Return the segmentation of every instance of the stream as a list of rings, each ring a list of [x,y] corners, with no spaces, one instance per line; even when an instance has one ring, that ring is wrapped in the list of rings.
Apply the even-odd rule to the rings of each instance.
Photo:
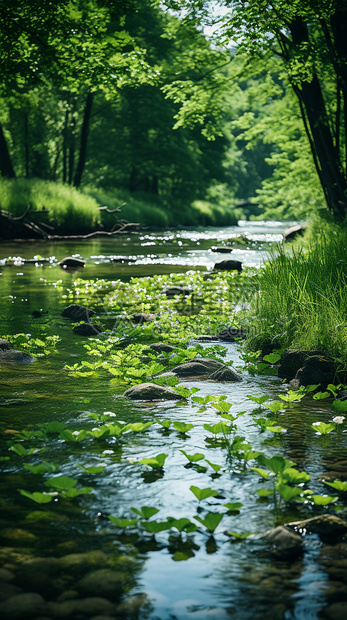
[[[220,421],[215,408],[199,408],[193,401],[133,402],[123,396],[124,386],[117,386],[117,380],[73,376],[63,369],[79,361],[87,340],[74,334],[61,313],[67,304],[64,295],[77,278],[129,281],[132,277],[211,270],[216,262],[231,257],[250,267],[259,267],[266,259],[270,245],[280,241],[290,222],[241,222],[238,227],[139,233],[89,241],[4,243],[0,247],[0,264],[2,337],[24,332],[35,338],[57,335],[60,339],[55,353],[38,358],[31,365],[0,365],[0,434],[2,482],[0,500],[0,614],[7,620],[69,618],[80,620],[109,620],[113,618],[148,620],[202,620],[230,618],[238,620],[288,620],[341,619],[347,617],[347,543],[324,544],[314,535],[305,536],[303,554],[292,559],[274,557],[265,550],[259,535],[277,525],[335,512],[336,504],[315,510],[310,503],[288,502],[276,508],[270,497],[262,497],[256,492],[270,485],[254,471],[230,460],[224,442],[213,442],[203,426]],[[220,383],[180,380],[180,385],[199,388],[198,396],[225,396],[233,415],[244,412],[237,420],[237,434],[245,437],[254,451],[282,455],[311,476],[309,487],[314,493],[334,495],[321,479],[334,479],[333,472],[340,472],[341,480],[347,480],[347,433],[316,434],[312,422],[332,420],[331,400],[313,400],[305,397],[300,403],[292,403],[277,415],[286,433],[260,432],[260,426],[254,422],[256,403],[247,397],[268,394],[272,400],[287,392],[287,387],[275,376],[254,375],[246,371],[240,344],[214,342],[226,347],[226,357],[243,374],[241,383]],[[93,429],[98,424],[90,414],[100,416],[105,412],[122,423],[157,422],[144,431],[125,435],[121,442],[110,440],[67,443],[53,433],[35,440],[33,452],[23,456],[8,450],[9,442],[25,429],[32,431],[52,421],[63,423],[66,429]],[[107,517],[134,519],[138,516],[130,508],[156,507],[155,521],[186,518],[199,525],[195,517],[203,517],[207,511],[223,513],[223,518],[212,534],[202,527],[193,532],[161,531],[155,534],[132,527],[117,527]],[[23,466],[43,461],[59,465],[59,474],[76,479],[93,490],[71,500],[56,497],[48,504],[36,504],[18,490],[43,491],[42,478]],[[243,233],[249,241],[229,254],[219,254],[211,249]],[[78,273],[61,270],[57,262],[70,255],[81,257],[87,264]],[[194,422],[193,428],[184,434],[160,425],[159,420]],[[141,459],[167,454],[164,468],[156,470],[138,463]],[[199,501],[189,488],[193,486],[216,490],[216,495]],[[201,452],[205,460],[190,465],[182,450],[191,455]],[[347,509],[342,497],[337,515],[346,519]],[[225,503],[242,504],[237,510],[226,510]],[[105,469],[94,475],[87,469],[100,466]],[[222,468],[216,472],[206,460]],[[55,474],[47,470],[43,480]]]

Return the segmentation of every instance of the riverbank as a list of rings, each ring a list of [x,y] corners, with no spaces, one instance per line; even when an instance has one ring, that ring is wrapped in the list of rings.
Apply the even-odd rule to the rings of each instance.
[[[125,224],[161,229],[169,227],[196,226],[225,226],[236,225],[242,213],[240,209],[236,209],[235,204],[221,204],[204,201],[195,201],[189,204],[175,203],[168,204],[157,196],[138,193],[132,194],[123,190],[114,189],[111,193],[92,187],[86,187],[82,192],[68,185],[35,179],[31,180],[22,179],[13,180],[0,179],[1,209],[9,213],[15,218],[21,218],[27,212],[27,216],[24,222],[26,227],[21,225],[21,220],[14,221],[11,226],[5,227],[5,219],[2,227],[1,238],[37,238],[55,235],[86,235],[99,230],[111,232],[123,228]],[[28,220],[35,226],[28,227]],[[29,213],[26,211],[31,204]]]

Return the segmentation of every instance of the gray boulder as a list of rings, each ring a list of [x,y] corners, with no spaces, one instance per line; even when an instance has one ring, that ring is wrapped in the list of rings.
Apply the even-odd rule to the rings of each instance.
[[[223,382],[232,382],[241,381],[240,375],[230,367],[217,360],[210,358],[195,358],[195,359],[177,366],[171,371],[179,377],[190,377],[188,378],[198,377],[202,379]]]
[[[124,392],[124,396],[134,400],[144,400],[148,401],[167,400],[186,400],[181,396],[170,387],[165,387],[154,383],[146,382],[148,383],[137,384],[128,389]]]
[[[303,548],[301,536],[293,532],[286,526],[279,526],[270,530],[262,535],[262,539],[270,546],[270,552],[274,557],[284,559],[295,558],[303,553]]]
[[[84,322],[77,325],[73,328],[74,333],[78,335],[86,337],[95,336],[99,335],[101,333],[101,329],[96,325],[89,323]]]
[[[96,314],[94,310],[88,308],[77,304],[72,304],[65,308],[60,316],[76,321],[89,321],[90,317]]]
[[[304,363],[303,367],[298,371],[295,378],[299,381],[299,385],[307,386],[314,384],[318,384],[322,387],[326,386],[331,383],[336,383],[337,364],[333,359],[326,355],[315,355],[307,358]]]
[[[7,340],[3,338],[0,338],[0,351],[9,350],[9,349],[13,349],[13,345]]]
[[[287,349],[282,355],[278,369],[278,377],[290,381],[295,378],[297,373],[304,365],[308,357],[315,356],[325,356],[324,352],[317,350],[301,350]]]
[[[236,270],[240,273],[242,270],[242,263],[239,261],[226,259],[216,263],[215,264],[213,269],[219,271],[232,271]]]
[[[6,349],[4,350],[0,350],[0,364],[12,364],[25,365],[36,361],[34,357],[27,353],[18,350],[10,349]]]

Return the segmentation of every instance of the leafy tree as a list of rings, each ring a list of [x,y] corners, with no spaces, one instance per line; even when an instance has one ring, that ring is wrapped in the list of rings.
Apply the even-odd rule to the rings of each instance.
[[[343,0],[322,0],[318,3],[314,0],[229,0],[223,2],[224,12],[220,6],[218,15],[210,8],[216,4],[208,0],[167,0],[171,8],[188,10],[190,19],[200,23],[216,18],[219,22],[219,40],[237,47],[237,54],[247,53],[248,58],[261,58],[266,61],[274,55],[282,59],[282,69],[297,96],[314,163],[329,209],[338,220],[343,220],[347,213],[346,139],[347,131],[347,41],[345,34],[347,30],[347,3]]]

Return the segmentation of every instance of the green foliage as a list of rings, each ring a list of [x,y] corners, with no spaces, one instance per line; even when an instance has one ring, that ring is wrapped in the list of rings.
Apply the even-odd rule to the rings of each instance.
[[[197,498],[200,501],[204,499],[218,495],[218,491],[214,490],[210,488],[206,488],[202,489],[196,486],[192,485],[190,489],[192,492]]]
[[[347,237],[346,230],[322,222],[315,229],[315,235],[307,242],[305,250],[295,249],[289,254],[284,247],[279,247],[278,251],[259,273],[259,293],[254,296],[251,305],[251,312],[254,335],[247,340],[247,347],[254,350],[281,347],[308,350],[321,350],[345,363],[347,359],[347,331],[344,320],[347,304],[345,281],[346,274],[344,249]]]
[[[161,453],[154,457],[148,458],[144,458],[139,461],[139,463],[150,466],[154,470],[163,468],[165,461],[168,455],[164,453]]]
[[[197,521],[203,525],[210,533],[213,533],[218,526],[222,519],[224,515],[222,513],[208,512],[205,517],[195,516],[194,517]]]

